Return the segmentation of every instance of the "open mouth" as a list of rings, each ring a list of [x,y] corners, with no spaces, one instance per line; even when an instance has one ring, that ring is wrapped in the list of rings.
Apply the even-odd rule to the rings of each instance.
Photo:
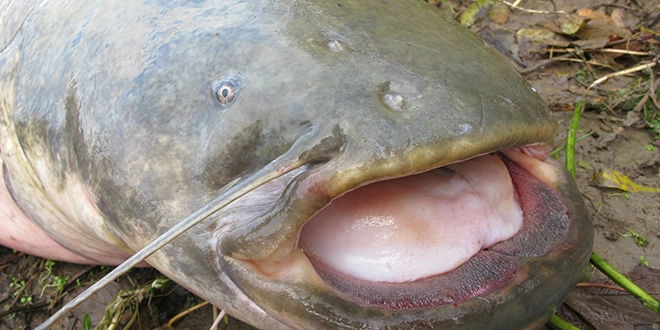
[[[482,156],[413,176],[374,183],[357,189],[337,198],[306,223],[301,232],[299,245],[325,283],[341,295],[360,304],[392,309],[424,308],[469,300],[487,293],[513,278],[526,258],[540,257],[559,247],[568,233],[570,225],[570,211],[554,187],[556,170],[545,162],[546,153],[534,148],[524,148]]]
[[[289,228],[256,221],[254,226],[244,228],[235,235],[244,239],[237,244],[227,238],[236,231],[213,231],[218,239],[210,243],[222,249],[226,258],[218,260],[218,269],[233,269],[232,277],[251,299],[278,319],[288,320],[297,315],[292,323],[301,328],[378,328],[451,327],[482,328],[486,319],[492,328],[513,328],[544,325],[554,308],[574,285],[588,260],[593,240],[593,232],[578,190],[568,174],[558,162],[548,158],[549,148],[544,145],[534,145],[486,154],[413,175],[372,182],[335,197]],[[308,198],[315,190],[318,177],[300,175],[305,180],[293,181],[290,176],[261,189],[271,192],[274,201],[282,196],[306,206],[309,199],[295,200],[299,195]],[[283,213],[281,225],[301,214],[298,204],[279,203],[270,215]],[[250,203],[241,208],[260,214],[273,208],[272,203],[265,203],[262,210]],[[298,182],[297,188],[281,193],[282,182]],[[269,254],[251,255],[247,252],[267,250]],[[246,212],[237,212],[243,220]],[[291,229],[281,235],[281,228]]]

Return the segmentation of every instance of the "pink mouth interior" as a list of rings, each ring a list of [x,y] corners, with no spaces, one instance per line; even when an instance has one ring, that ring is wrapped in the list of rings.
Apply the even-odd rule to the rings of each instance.
[[[413,176],[371,184],[348,193],[335,200],[311,219],[303,228],[299,243],[308,256],[338,274],[343,274],[356,279],[373,282],[399,283],[413,281],[453,270],[482,250],[514,236],[522,228],[523,214],[508,169],[499,156],[487,155]]]

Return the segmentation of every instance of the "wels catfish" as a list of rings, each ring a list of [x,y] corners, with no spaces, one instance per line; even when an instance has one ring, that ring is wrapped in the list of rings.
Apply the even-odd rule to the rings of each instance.
[[[0,4],[2,22],[0,64],[0,145],[3,176],[0,188],[0,244],[45,257],[80,263],[118,265],[178,222],[220,198],[226,205],[149,257],[146,262],[186,288],[243,321],[266,329],[375,328],[475,328],[509,329],[541,326],[576,282],[589,257],[594,235],[577,188],[561,165],[548,158],[548,143],[557,132],[545,105],[507,62],[478,38],[418,0],[121,1],[66,0],[60,1],[5,1]]]

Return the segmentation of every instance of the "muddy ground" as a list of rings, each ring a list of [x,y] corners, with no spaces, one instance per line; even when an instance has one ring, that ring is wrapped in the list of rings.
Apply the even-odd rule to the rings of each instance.
[[[578,127],[576,150],[576,179],[583,194],[596,231],[594,251],[632,278],[653,296],[660,296],[660,193],[637,191],[644,187],[660,188],[660,114],[652,96],[657,93],[659,65],[655,65],[660,45],[660,3],[656,1],[608,1],[586,0],[530,1],[519,2],[518,8],[499,2],[480,9],[472,17],[470,9],[476,9],[470,1],[451,1],[438,4],[441,10],[465,22],[473,18],[472,30],[508,57],[548,103],[561,128],[555,144],[558,148],[564,145],[573,109],[580,100],[586,101],[586,108]],[[0,329],[31,329],[45,319],[51,312],[109,271],[107,267],[93,267],[52,262],[0,248]],[[167,323],[174,315],[202,302],[177,285],[168,282],[160,289],[147,290],[151,282],[160,275],[154,270],[137,268],[104,290],[59,324],[61,328],[84,329],[83,318],[87,314],[96,326],[112,298],[121,289],[144,288],[121,292],[129,309],[137,307],[136,320],[131,329],[168,328]],[[607,282],[597,270],[589,269],[584,278],[585,286],[577,287],[558,310],[561,315],[582,329],[660,329],[660,316],[651,312],[626,293],[589,284]],[[173,323],[174,329],[206,329],[213,323],[213,309],[207,305]],[[642,188],[622,190],[623,186],[604,179],[601,173],[616,170]],[[645,69],[616,77],[588,89],[595,80],[608,74],[645,65]],[[221,328],[238,329],[250,327],[230,318]],[[117,322],[126,325],[130,312]],[[603,49],[625,50],[617,54]],[[558,158],[563,160],[565,154],[559,151]]]

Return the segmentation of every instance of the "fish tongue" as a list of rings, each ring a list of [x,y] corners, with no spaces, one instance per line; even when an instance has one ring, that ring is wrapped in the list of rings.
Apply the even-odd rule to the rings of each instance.
[[[335,272],[366,281],[381,282],[406,282],[450,271],[458,266],[482,249],[515,235],[522,226],[522,213],[507,168],[498,156],[487,155],[417,175],[370,184],[341,196],[313,217],[303,228],[300,239],[300,245],[307,255]]]

